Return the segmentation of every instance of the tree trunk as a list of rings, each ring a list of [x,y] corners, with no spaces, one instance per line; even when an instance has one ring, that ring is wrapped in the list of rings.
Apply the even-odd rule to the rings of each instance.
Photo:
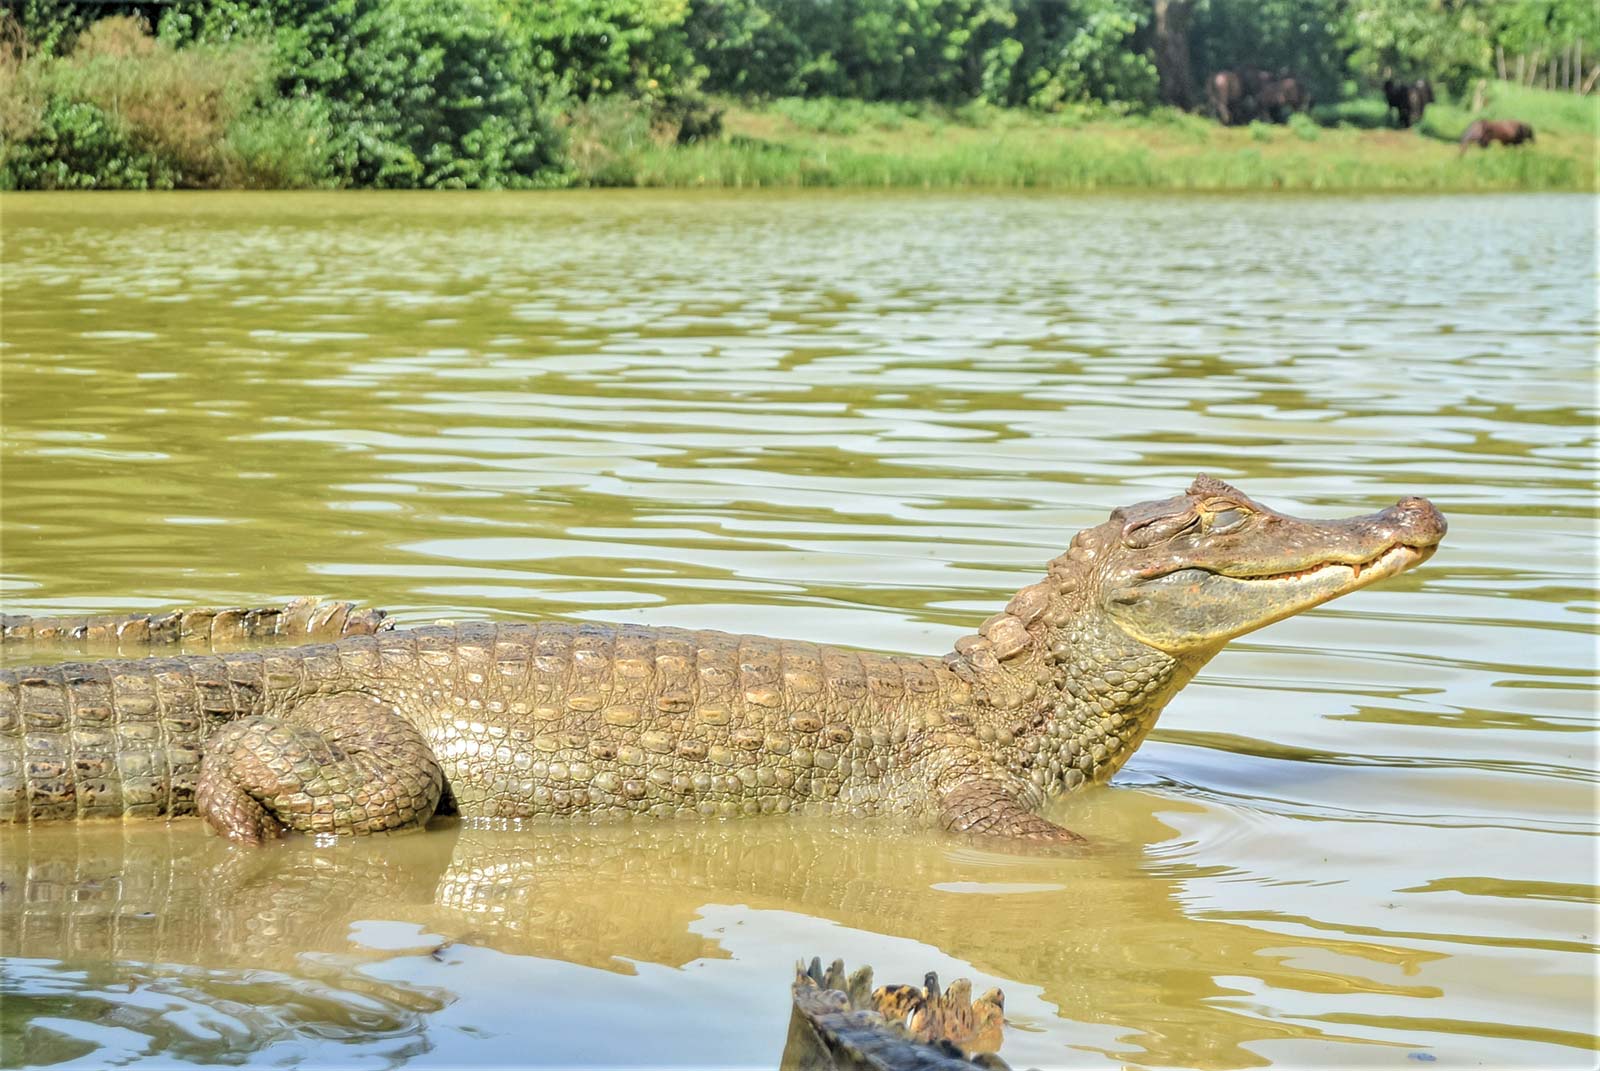
[[[1188,34],[1192,0],[1153,0],[1153,15],[1154,57],[1160,83],[1160,94],[1163,102],[1185,109],[1192,109],[1196,102],[1195,84],[1192,73]]]
[[[1499,80],[1504,81],[1507,79],[1507,67],[1503,47],[1497,44],[1495,49],[1498,75]]]

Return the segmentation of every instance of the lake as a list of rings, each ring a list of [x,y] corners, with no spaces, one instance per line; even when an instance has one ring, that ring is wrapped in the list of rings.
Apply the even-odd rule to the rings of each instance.
[[[849,818],[478,825],[440,818],[423,834],[243,850],[203,834],[198,821],[0,829],[0,1065],[774,1067],[785,1038],[794,961],[816,955],[872,965],[880,982],[919,982],[928,969],[1006,991],[1005,1060],[1023,1067],[1592,1067],[1596,1059],[1596,200],[1590,196],[1300,197],[609,193],[5,195],[0,366],[0,586],[6,612],[55,613],[263,603],[312,592],[388,608],[402,624],[485,618],[594,620],[725,629],[932,655],[943,653],[1113,507],[1176,494],[1205,471],[1284,511],[1318,518],[1372,512],[1411,492],[1432,497],[1452,524],[1443,548],[1417,571],[1236,641],[1170,705],[1155,733],[1110,786],[1067,798],[1050,813],[1095,843],[1088,854],[1015,850]]]

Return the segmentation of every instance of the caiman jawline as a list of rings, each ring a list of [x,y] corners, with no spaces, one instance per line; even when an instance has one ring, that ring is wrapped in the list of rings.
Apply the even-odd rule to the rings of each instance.
[[[1205,570],[1219,576],[1241,581],[1291,581],[1311,577],[1332,568],[1343,568],[1352,572],[1352,579],[1359,579],[1365,571],[1376,568],[1381,570],[1395,567],[1394,572],[1419,562],[1432,554],[1434,547],[1420,547],[1400,542],[1386,549],[1374,557],[1358,562],[1328,560],[1302,569],[1268,574],[1239,574]]]

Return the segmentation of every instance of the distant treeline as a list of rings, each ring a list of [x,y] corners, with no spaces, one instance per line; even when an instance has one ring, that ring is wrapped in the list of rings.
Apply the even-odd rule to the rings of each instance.
[[[1600,17],[1593,0],[176,0],[136,3],[72,0],[11,0],[0,64],[0,184],[16,187],[274,185],[477,187],[555,185],[569,180],[574,144],[624,113],[686,140],[716,132],[708,94],[754,99],[800,97],[990,105],[1050,111],[1072,106],[1136,113],[1159,105],[1201,108],[1208,74],[1240,66],[1292,71],[1319,101],[1331,102],[1373,88],[1387,77],[1426,79],[1458,95],[1476,79],[1515,70],[1530,81],[1583,91],[1594,86]]]

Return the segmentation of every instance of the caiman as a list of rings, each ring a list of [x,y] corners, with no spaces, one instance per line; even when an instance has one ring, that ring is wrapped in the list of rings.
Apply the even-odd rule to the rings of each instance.
[[[1050,798],[1112,777],[1146,737],[1166,703],[1232,638],[1389,577],[1430,558],[1447,527],[1430,502],[1411,496],[1376,514],[1334,521],[1298,520],[1202,474],[1181,496],[1116,509],[1106,522],[1078,533],[1041,580],[1024,588],[942,659],[870,654],[821,644],[674,628],[581,623],[488,623],[373,631],[328,643],[261,651],[69,663],[0,673],[0,821],[31,823],[99,817],[200,815],[222,834],[251,843],[287,830],[358,834],[420,826],[439,809],[469,817],[749,815],[796,811],[906,816],[967,833],[1068,843],[1078,838],[1039,813]]]
[[[1001,990],[993,989],[972,1000],[970,981],[958,979],[942,992],[935,972],[929,972],[922,987],[907,984],[872,987],[872,969],[865,966],[846,977],[842,960],[835,960],[825,973],[818,958],[797,965],[792,995],[790,1027],[778,1071],[1001,1071],[1009,1071],[1009,1066],[993,1052],[1001,1046],[1004,1000]]]

